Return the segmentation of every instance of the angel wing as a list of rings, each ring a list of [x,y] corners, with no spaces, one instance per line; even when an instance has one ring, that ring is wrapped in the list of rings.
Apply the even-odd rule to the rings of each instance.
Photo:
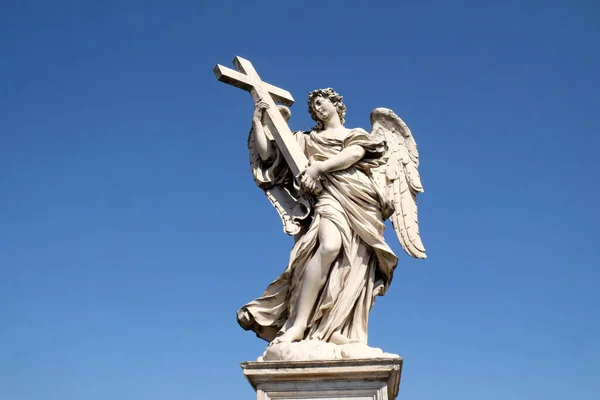
[[[310,201],[293,187],[293,184],[287,184],[293,177],[284,161],[278,159],[274,161],[274,164],[281,164],[282,168],[267,167],[261,159],[252,137],[251,131],[248,140],[249,157],[250,165],[255,183],[262,189],[267,197],[278,213],[281,219],[284,232],[289,235],[296,235],[303,229],[302,221],[306,220],[309,216],[311,208]],[[271,132],[266,132],[268,138]]]
[[[417,194],[423,192],[420,176],[418,171],[419,159],[416,143],[409,129],[402,119],[395,114],[392,110],[384,108],[377,108],[372,111],[370,118],[372,125],[371,135],[376,139],[384,139],[387,143],[389,157],[387,163],[373,170],[373,178],[382,191],[394,205],[394,211],[390,218],[400,243],[407,254],[416,258],[426,258],[426,252],[420,237],[418,222],[418,215],[416,198]]]

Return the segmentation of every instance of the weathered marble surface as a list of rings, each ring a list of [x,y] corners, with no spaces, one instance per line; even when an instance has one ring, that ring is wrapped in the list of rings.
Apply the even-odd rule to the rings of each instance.
[[[338,344],[317,340],[304,340],[297,342],[280,342],[269,345],[263,354],[257,361],[291,361],[314,360],[365,359],[372,358],[399,358],[398,355],[384,352],[378,348],[374,348],[360,342],[344,344]]]
[[[391,359],[364,359],[329,361],[271,362],[249,362],[240,364],[244,374],[257,393],[257,400],[285,399],[290,400],[310,399],[329,400],[351,399],[356,400],[394,400],[398,394],[402,365],[402,358]]]

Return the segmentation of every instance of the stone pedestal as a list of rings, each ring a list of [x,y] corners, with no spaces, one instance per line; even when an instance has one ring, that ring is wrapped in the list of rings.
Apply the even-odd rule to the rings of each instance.
[[[286,361],[264,362],[248,362],[240,364],[244,374],[257,393],[257,400],[283,399],[288,400],[340,400],[344,399],[363,400],[395,400],[398,393],[403,359],[399,358],[366,359],[319,361]]]

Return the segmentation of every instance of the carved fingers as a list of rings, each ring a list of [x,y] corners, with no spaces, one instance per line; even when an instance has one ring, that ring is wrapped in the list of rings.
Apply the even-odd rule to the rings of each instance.
[[[314,190],[316,186],[316,181],[310,178],[309,176],[305,175],[301,175],[300,178],[300,186],[303,192],[312,193]]]
[[[261,120],[263,115],[264,111],[269,108],[269,105],[265,102],[261,100],[260,100],[256,102],[255,107],[253,118],[256,120]]]
[[[301,190],[307,193],[314,193],[318,187],[320,187],[319,179],[321,172],[317,165],[313,164],[301,172],[298,177],[298,180]]]

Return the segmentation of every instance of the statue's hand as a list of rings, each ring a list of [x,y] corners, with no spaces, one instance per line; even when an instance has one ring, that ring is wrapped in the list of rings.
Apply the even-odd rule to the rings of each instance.
[[[269,105],[265,102],[261,100],[259,100],[255,105],[255,107],[253,116],[253,120],[256,122],[260,122],[262,119],[263,114],[265,110],[269,108]]]
[[[300,173],[298,178],[301,189],[305,192],[309,193],[313,193],[318,184],[321,175],[323,171],[319,168],[320,162],[315,162]]]

